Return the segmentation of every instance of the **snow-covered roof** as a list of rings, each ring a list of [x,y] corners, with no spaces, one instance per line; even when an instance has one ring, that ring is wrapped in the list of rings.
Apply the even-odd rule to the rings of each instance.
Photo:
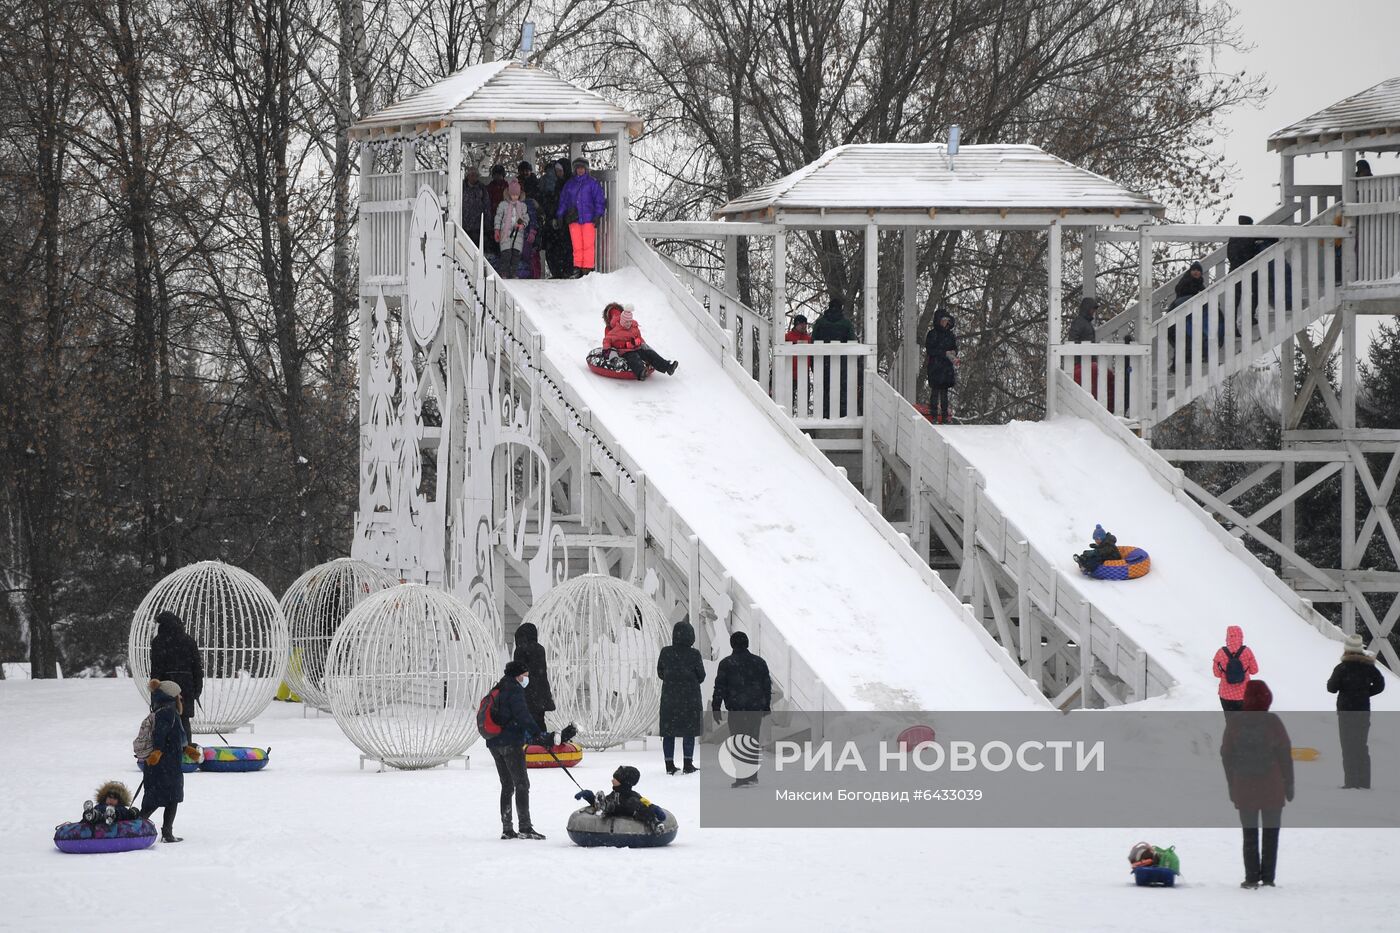
[[[1128,212],[1160,215],[1165,208],[1148,197],[1049,154],[1034,145],[965,145],[950,162],[944,143],[913,144],[850,144],[830,150],[812,163],[788,175],[743,194],[717,210],[714,216],[738,220],[772,216],[781,224],[783,215],[841,212],[933,213],[938,212],[1027,214]]]
[[[1387,144],[1394,145],[1394,137],[1400,136],[1400,76],[1385,81],[1333,104],[1291,125],[1277,131],[1268,138],[1269,150],[1282,150],[1301,144],[1313,144],[1314,150],[1340,149],[1346,146],[1355,148],[1359,139],[1385,135],[1393,138]]]
[[[353,136],[367,136],[378,130],[396,130],[407,125],[436,124],[465,124],[464,129],[490,133],[536,135],[559,134],[610,134],[626,128],[635,134],[641,132],[641,119],[597,94],[537,67],[525,66],[515,61],[497,61],[468,67],[360,120],[351,130]]]

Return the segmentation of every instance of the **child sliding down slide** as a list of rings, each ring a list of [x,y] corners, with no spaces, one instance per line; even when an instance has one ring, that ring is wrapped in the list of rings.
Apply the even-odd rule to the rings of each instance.
[[[603,314],[605,325],[604,350],[615,352],[620,355],[637,381],[644,381],[649,373],[649,367],[673,376],[678,366],[677,362],[667,360],[645,343],[635,320],[631,306],[626,306],[613,302],[606,306]]]

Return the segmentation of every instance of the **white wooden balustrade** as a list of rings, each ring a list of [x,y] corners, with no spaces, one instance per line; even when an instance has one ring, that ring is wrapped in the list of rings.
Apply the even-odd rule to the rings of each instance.
[[[1140,417],[1139,409],[1142,397],[1141,364],[1149,352],[1149,347],[1142,345],[1100,342],[1056,345],[1051,349],[1059,362],[1059,368],[1097,400],[1111,413],[1130,422],[1136,422]]]
[[[820,342],[810,344],[784,343],[773,347],[774,400],[802,429],[857,428],[864,424],[863,379],[873,363],[874,348],[868,345],[842,342]]]
[[[695,298],[731,339],[734,359],[768,392],[772,389],[773,324],[769,318],[759,313],[705,278],[686,267],[662,256],[667,267],[690,291]]]
[[[1386,175],[1356,179],[1356,203],[1347,206],[1347,215],[1356,218],[1356,284],[1361,286],[1400,279],[1400,175]]]

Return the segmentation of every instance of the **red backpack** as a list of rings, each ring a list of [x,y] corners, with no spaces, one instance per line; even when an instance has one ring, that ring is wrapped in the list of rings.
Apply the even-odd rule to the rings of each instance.
[[[476,718],[478,729],[481,735],[488,738],[500,735],[503,727],[499,721],[498,699],[499,701],[500,687],[495,687],[480,700]]]

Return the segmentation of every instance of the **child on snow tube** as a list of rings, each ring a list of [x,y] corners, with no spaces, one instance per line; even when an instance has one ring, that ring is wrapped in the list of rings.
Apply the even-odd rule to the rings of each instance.
[[[108,781],[98,788],[94,798],[84,803],[82,818],[78,821],[60,824],[55,828],[54,841],[57,848],[66,853],[84,854],[129,851],[147,847],[155,841],[156,831],[152,822],[142,818],[139,810],[132,806],[131,793],[121,781]]]
[[[1173,847],[1155,847],[1145,842],[1139,842],[1132,847],[1129,856],[1131,870],[1134,875],[1136,884],[1143,886],[1155,885],[1174,886],[1175,878],[1180,872],[1180,861]]]
[[[596,815],[626,817],[645,825],[652,833],[659,834],[665,831],[666,812],[635,791],[635,785],[640,781],[640,772],[634,766],[622,765],[614,773],[611,781],[613,790],[609,793],[582,790],[575,794],[575,799],[586,801]]]
[[[1101,525],[1096,524],[1093,534],[1093,541],[1088,550],[1074,556],[1074,560],[1085,574],[1091,574],[1101,566],[1105,561],[1116,560],[1120,557],[1116,539],[1114,535],[1104,530]]]
[[[139,810],[132,806],[131,792],[124,783],[117,781],[108,781],[99,787],[93,799],[85,802],[81,822],[94,826],[101,825],[110,826],[119,821],[142,819]]]
[[[631,306],[612,302],[604,308],[605,337],[603,345],[604,357],[618,356],[637,381],[644,381],[653,369],[673,376],[678,366],[678,362],[666,360],[643,340]],[[594,354],[590,354],[590,366],[592,362]],[[616,366],[605,366],[609,369],[616,369]]]

